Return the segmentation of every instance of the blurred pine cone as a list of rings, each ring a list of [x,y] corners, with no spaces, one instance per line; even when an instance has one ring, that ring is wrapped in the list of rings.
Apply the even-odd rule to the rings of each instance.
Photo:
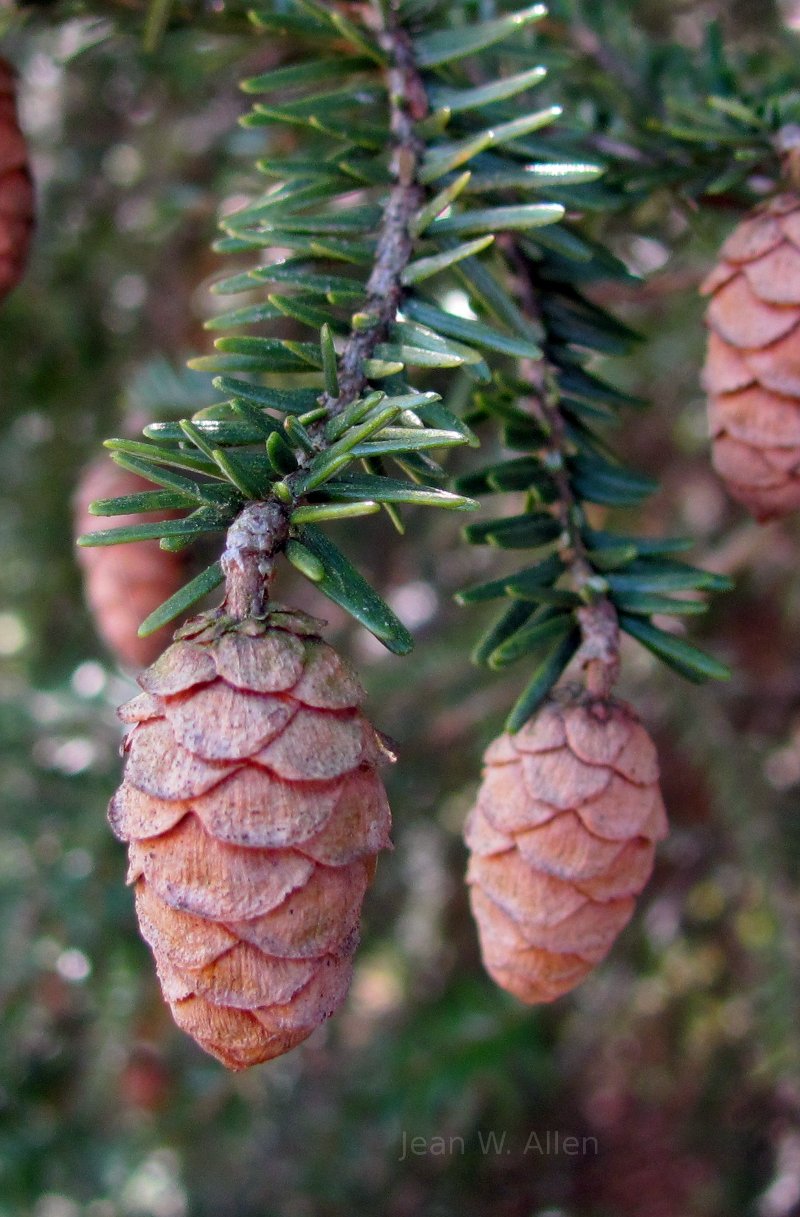
[[[0,301],[5,298],[21,279],[26,265],[34,221],[34,192],[28,164],[27,146],[18,124],[16,109],[16,78],[13,68],[0,57]]]
[[[115,835],[130,842],[129,882],[135,885],[140,930],[153,950],[162,987],[177,1023],[230,1069],[241,1069],[285,1053],[310,1035],[339,1006],[348,989],[363,897],[373,874],[377,851],[389,845],[390,813],[377,765],[390,755],[359,708],[364,695],[356,676],[319,634],[321,623],[305,615],[275,608],[265,620],[234,621],[215,612],[198,616],[176,633],[176,641],[138,680],[145,691],[122,708],[119,715],[133,726],[126,740],[127,763],[123,782],[108,812]]]
[[[124,665],[140,669],[158,656],[171,639],[171,631],[167,627],[145,638],[138,637],[137,631],[142,621],[166,599],[179,590],[184,577],[185,561],[183,555],[162,550],[157,539],[105,547],[77,548],[78,560],[84,574],[84,593],[98,633],[112,653]],[[91,463],[82,474],[74,500],[74,527],[76,536],[95,530],[104,523],[88,513],[93,500],[119,497],[154,489],[150,483],[103,457]],[[118,515],[105,523],[120,527],[170,518],[175,512]]]
[[[483,782],[466,827],[466,840],[471,853],[467,878],[486,968],[498,984],[529,1004],[550,1001],[576,986],[605,955],[633,912],[634,902],[653,869],[654,843],[666,834],[666,817],[658,783],[658,766],[654,745],[628,706],[567,691],[551,701],[515,735],[502,735],[486,750]]]
[[[713,463],[732,496],[746,506],[761,522],[800,508],[800,200],[794,195],[783,195],[758,208],[736,228],[722,247],[720,262],[702,284],[701,292],[712,297],[706,314],[710,332],[703,381],[709,396],[709,418],[713,449]]]

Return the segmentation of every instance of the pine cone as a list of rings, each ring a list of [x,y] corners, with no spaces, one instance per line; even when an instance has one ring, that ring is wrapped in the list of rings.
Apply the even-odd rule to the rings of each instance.
[[[84,575],[85,597],[99,634],[109,649],[123,665],[139,668],[153,661],[170,641],[171,633],[168,627],[142,639],[136,633],[142,621],[181,587],[185,564],[183,555],[162,550],[156,539],[106,547],[80,548],[76,552]],[[104,457],[88,466],[82,475],[74,501],[75,536],[96,530],[105,523],[89,513],[89,504],[96,499],[119,497],[152,489],[152,485],[135,474],[126,471]],[[175,512],[118,515],[109,522],[118,527],[170,518]]]
[[[283,1054],[308,1037],[339,1006],[348,989],[363,897],[373,874],[377,851],[389,845],[390,811],[376,765],[390,755],[359,708],[364,695],[356,676],[319,636],[320,623],[304,614],[275,609],[265,619],[237,622],[218,613],[202,614],[176,633],[176,642],[138,678],[144,691],[120,710],[121,718],[133,725],[125,744],[127,760],[123,784],[111,802],[109,816],[115,835],[129,842],[129,882],[134,884],[140,929],[153,951],[162,988],[177,1023],[230,1069],[241,1069]]]
[[[17,122],[15,73],[7,61],[0,59],[0,302],[16,286],[24,273],[34,221],[34,192],[28,164],[27,145]]]
[[[785,194],[758,208],[736,228],[722,247],[722,259],[700,288],[711,299],[706,316],[710,331],[703,381],[709,396],[709,420],[713,446],[713,463],[732,496],[746,506],[761,522],[800,508],[800,198]]]
[[[471,853],[467,878],[485,966],[496,983],[529,1004],[550,1001],[576,986],[605,955],[633,912],[634,900],[651,874],[655,842],[666,834],[666,818],[658,784],[658,765],[653,743],[627,705],[561,693],[515,735],[502,735],[487,748],[482,786],[466,827],[466,840]]]

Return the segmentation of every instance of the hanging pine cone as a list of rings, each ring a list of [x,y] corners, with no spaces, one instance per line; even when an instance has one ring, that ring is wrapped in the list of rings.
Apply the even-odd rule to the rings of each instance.
[[[800,508],[800,199],[793,195],[784,195],[757,209],[740,224],[723,245],[721,260],[700,288],[711,299],[706,317],[710,331],[703,381],[709,396],[709,418],[714,464],[731,494],[762,521]]]
[[[157,539],[107,547],[77,548],[78,560],[83,571],[85,596],[98,632],[109,649],[123,665],[139,668],[153,661],[170,641],[171,631],[164,629],[142,639],[136,633],[142,621],[165,600],[178,591],[183,580],[184,560],[182,555],[161,550]],[[87,467],[80,480],[74,503],[75,536],[98,529],[98,518],[89,514],[89,505],[93,500],[120,497],[152,489],[153,485],[102,457]],[[168,518],[173,512],[117,515],[111,523],[119,527]]]
[[[484,778],[464,834],[471,854],[467,878],[485,966],[496,983],[527,1003],[549,1002],[576,986],[604,956],[632,915],[635,899],[651,874],[655,842],[666,834],[666,818],[658,783],[658,765],[653,743],[627,705],[568,693],[549,703],[515,735],[501,735],[486,751]]]
[[[123,783],[108,812],[115,835],[130,843],[129,883],[134,884],[140,929],[154,953],[162,988],[177,1023],[230,1069],[241,1069],[285,1053],[310,1035],[340,1005],[348,988],[363,896],[373,874],[377,851],[389,845],[390,811],[376,765],[390,755],[359,708],[364,695],[356,676],[319,636],[320,623],[302,613],[273,609],[266,619],[235,621],[216,612],[199,616],[176,633],[176,642],[138,678],[144,692],[123,707],[119,715],[133,725],[125,744],[127,760]]]
[[[24,273],[34,221],[34,193],[28,163],[27,146],[17,122],[15,74],[10,65],[0,57],[0,301],[17,285]]]

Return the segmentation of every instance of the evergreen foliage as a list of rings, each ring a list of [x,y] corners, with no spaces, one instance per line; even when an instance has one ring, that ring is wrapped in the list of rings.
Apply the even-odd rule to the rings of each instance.
[[[533,551],[520,573],[461,592],[462,603],[502,597],[510,601],[475,653],[493,667],[531,657],[535,674],[508,719],[512,730],[526,722],[605,613],[607,630],[623,629],[683,676],[696,681],[727,675],[724,667],[652,622],[652,616],[701,612],[702,602],[668,594],[726,589],[729,581],[674,561],[675,546],[593,529],[585,505],[635,509],[656,486],[624,467],[609,449],[601,429],[638,403],[592,371],[593,355],[625,355],[637,338],[631,330],[586,298],[581,288],[599,279],[630,279],[624,264],[565,220],[566,210],[619,208],[620,186],[603,181],[604,165],[548,140],[547,128],[562,117],[561,105],[536,103],[545,66],[514,68],[536,55],[535,29],[548,14],[540,4],[479,20],[470,7],[376,5],[360,23],[317,0],[293,0],[251,14],[256,30],[292,40],[292,58],[243,82],[245,92],[258,98],[242,122],[249,129],[285,127],[291,134],[292,156],[260,159],[257,168],[269,184],[250,204],[223,218],[218,253],[259,256],[258,264],[217,282],[215,292],[248,301],[208,321],[217,353],[192,360],[191,367],[211,374],[224,400],[176,423],[148,424],[144,441],[108,440],[114,461],[161,487],[152,494],[95,503],[96,514],[186,508],[183,518],[91,533],[80,543],[102,545],[159,536],[163,548],[178,550],[202,535],[227,530],[248,500],[278,500],[290,526],[286,554],[293,566],[398,653],[412,646],[406,628],[317,525],[386,510],[399,529],[398,505],[412,503],[468,510],[492,492],[523,491],[523,513],[468,526],[467,542]],[[508,456],[460,478],[457,495],[444,488],[448,473],[429,453],[479,441],[472,427],[494,422]],[[142,623],[144,634],[183,613],[224,579],[215,562]],[[711,98],[719,127],[755,124],[747,107],[726,106]],[[686,130],[660,121],[657,134],[685,143]],[[455,404],[468,381],[474,385],[465,416]],[[724,75],[716,43],[710,51],[718,77]],[[279,336],[288,319],[303,337]]]
[[[687,625],[736,668],[732,686],[689,691],[641,652],[628,666],[623,690],[656,725],[673,828],[642,911],[602,973],[559,1008],[523,1011],[481,978],[468,944],[457,828],[473,789],[480,751],[514,695],[516,639],[485,680],[464,665],[474,620],[498,604],[525,613],[531,602],[502,597],[464,614],[441,599],[417,652],[398,664],[361,652],[382,727],[403,739],[403,765],[392,778],[404,814],[396,823],[396,865],[380,867],[351,1005],[328,1040],[241,1086],[166,1029],[121,881],[121,860],[99,812],[119,769],[112,706],[128,692],[109,663],[99,665],[70,565],[66,502],[77,466],[91,454],[94,435],[120,433],[114,417],[131,375],[154,348],[177,360],[200,341],[190,325],[213,205],[245,188],[242,154],[280,161],[298,154],[269,127],[235,133],[230,68],[254,57],[251,74],[268,69],[272,38],[257,39],[243,10],[175,2],[158,53],[141,54],[144,4],[72,0],[10,12],[6,54],[28,70],[41,126],[32,125],[42,211],[32,276],[2,309],[0,356],[4,375],[2,617],[0,902],[4,968],[0,1014],[0,1211],[3,1217],[189,1213],[194,1217],[288,1217],[306,1209],[401,1216],[410,1203],[481,1217],[486,1212],[651,1213],[654,1204],[695,1217],[790,1206],[797,1066],[797,730],[797,543],[790,525],[759,533],[714,488],[698,417],[702,327],[694,287],[732,225],[760,198],[787,181],[771,99],[790,96],[797,80],[797,35],[779,24],[791,6],[552,0],[550,18],[485,51],[516,75],[545,64],[539,104],[565,107],[542,136],[536,163],[603,164],[604,177],[542,196],[567,206],[571,234],[643,271],[640,243],[670,259],[651,280],[572,280],[590,299],[606,301],[646,338],[627,357],[590,358],[590,374],[654,402],[650,415],[620,401],[613,449],[663,481],[662,493],[630,509],[588,504],[595,569],[611,574],[633,536],[645,557],[691,561],[671,533],[690,528],[699,552],[738,576],[739,590]],[[414,577],[445,590],[501,575],[519,555],[482,544],[453,550],[454,520],[445,513],[408,513],[406,541],[383,550],[374,543],[382,518],[359,520],[341,545],[376,586],[393,591]],[[484,349],[495,379],[467,398],[464,373],[415,370],[413,385],[440,391],[485,449],[459,445],[443,464],[461,475],[529,452],[501,446],[500,418],[478,417],[479,395],[517,374],[531,347],[507,328],[490,322],[503,347]],[[722,14],[731,80],[725,95],[765,114],[761,132],[713,117],[728,135],[687,139],[680,126],[707,132],[710,54],[694,45],[711,12]],[[169,384],[161,369],[136,386],[136,404],[170,423],[212,400],[205,372]],[[492,18],[511,4],[406,3],[416,33]],[[581,1157],[521,1153],[527,1137],[554,1129],[596,1136],[599,1149]],[[403,1155],[402,1134],[465,1139],[450,1157]],[[115,289],[133,271],[150,285],[144,304],[122,306]],[[512,499],[463,491],[485,502],[485,517],[528,515]],[[486,1128],[508,1129],[507,1155],[481,1152]],[[672,134],[656,128],[675,97],[686,107]],[[139,176],[117,176],[119,148],[140,158]],[[422,302],[457,317],[432,278]],[[209,564],[221,533],[207,533],[196,548]],[[713,194],[704,186],[730,171],[736,183]],[[536,240],[568,230],[563,223],[538,230]]]

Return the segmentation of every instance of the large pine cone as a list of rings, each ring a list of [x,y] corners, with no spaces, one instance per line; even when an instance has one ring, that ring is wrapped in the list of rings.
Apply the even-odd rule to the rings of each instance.
[[[16,88],[14,71],[5,60],[0,59],[0,300],[4,299],[20,280],[26,265],[34,221],[34,192],[28,164],[27,146],[18,124],[16,110]]]
[[[171,632],[167,627],[143,639],[136,633],[143,620],[165,600],[178,591],[183,580],[185,564],[183,555],[162,550],[157,539],[104,547],[79,548],[76,554],[84,575],[84,594],[98,633],[114,656],[124,665],[139,668],[153,661],[170,641]],[[120,497],[152,489],[152,485],[142,478],[121,468],[106,458],[101,458],[88,466],[81,477],[74,501],[74,524],[76,536],[110,524],[121,527],[168,518],[175,512],[118,515],[108,522],[89,514],[89,505],[93,500]]]
[[[390,812],[377,764],[390,755],[359,708],[364,695],[356,676],[319,636],[320,623],[303,614],[274,609],[266,619],[237,622],[216,613],[200,615],[177,632],[176,641],[138,680],[145,691],[122,708],[119,715],[133,726],[126,740],[127,761],[123,784],[111,802],[109,816],[115,834],[130,843],[129,882],[135,885],[140,930],[154,952],[160,981],[177,1023],[230,1069],[241,1069],[285,1053],[310,1035],[339,1006],[348,989],[363,897],[373,874],[377,851],[389,845]]]
[[[800,198],[784,194],[756,210],[736,228],[722,247],[722,258],[700,289],[712,298],[706,315],[710,331],[703,381],[709,396],[709,418],[714,464],[731,494],[762,521],[800,508]]]
[[[658,783],[658,766],[654,745],[627,705],[563,693],[560,700],[552,700],[515,735],[502,735],[486,750],[483,783],[465,829],[471,855],[467,878],[485,966],[495,982],[527,1003],[548,1002],[575,987],[603,957],[632,915],[635,899],[651,874],[655,842],[666,834],[666,817]]]

